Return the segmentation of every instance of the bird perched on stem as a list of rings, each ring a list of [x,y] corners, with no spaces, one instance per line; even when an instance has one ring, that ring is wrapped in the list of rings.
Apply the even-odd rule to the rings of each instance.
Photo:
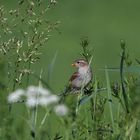
[[[79,60],[75,60],[73,64],[71,65],[77,68],[78,69],[77,72],[73,73],[73,74],[69,80],[69,83],[65,90],[63,94],[64,96],[67,93],[77,93],[81,91],[82,89],[86,88],[91,81],[92,79],[92,71],[89,63],[84,59],[77,59]]]

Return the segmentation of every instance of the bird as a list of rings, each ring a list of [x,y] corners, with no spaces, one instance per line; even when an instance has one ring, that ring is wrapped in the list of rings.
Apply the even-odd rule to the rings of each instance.
[[[77,68],[77,71],[73,73],[69,80],[68,85],[65,90],[64,93],[64,94],[69,93],[78,93],[83,89],[87,87],[88,85],[92,80],[92,70],[90,64],[84,59],[77,59],[77,61],[76,59],[72,65],[73,66]]]

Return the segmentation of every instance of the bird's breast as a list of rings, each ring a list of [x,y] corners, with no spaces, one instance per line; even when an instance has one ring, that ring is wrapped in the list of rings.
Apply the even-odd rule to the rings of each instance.
[[[91,80],[91,76],[92,78],[91,73],[92,72],[88,71],[85,73],[79,74],[79,76],[75,79],[73,80],[71,84],[72,84],[73,87],[81,88],[86,86]]]

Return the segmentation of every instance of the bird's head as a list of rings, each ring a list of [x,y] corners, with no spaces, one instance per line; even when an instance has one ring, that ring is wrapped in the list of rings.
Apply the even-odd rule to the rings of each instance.
[[[73,64],[71,65],[77,68],[81,68],[88,67],[88,62],[86,60],[82,59],[77,59],[79,60],[75,60]]]

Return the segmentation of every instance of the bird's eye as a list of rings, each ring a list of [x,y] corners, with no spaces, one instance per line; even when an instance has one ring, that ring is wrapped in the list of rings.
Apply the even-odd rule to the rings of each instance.
[[[79,64],[81,62],[78,61],[77,63]]]

